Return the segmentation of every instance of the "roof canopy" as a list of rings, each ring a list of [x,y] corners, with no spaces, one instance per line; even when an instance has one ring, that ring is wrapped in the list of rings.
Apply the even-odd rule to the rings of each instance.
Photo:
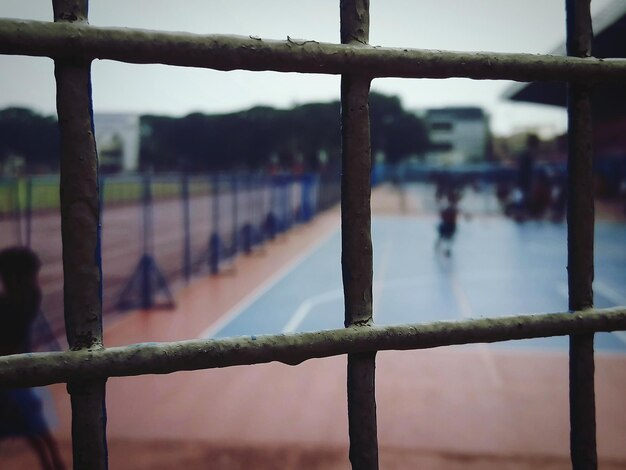
[[[626,0],[617,0],[593,18],[594,38],[592,46],[593,56],[597,58],[626,58]],[[543,82],[534,82],[532,83],[517,83],[508,89],[504,94],[504,98],[515,101],[520,101],[566,107],[566,87],[565,83]],[[617,115],[624,115],[625,111],[618,103],[626,103],[626,84],[622,85],[603,85],[595,90],[593,98],[594,115],[601,117],[609,117]],[[565,42],[550,53],[554,55],[566,55]]]

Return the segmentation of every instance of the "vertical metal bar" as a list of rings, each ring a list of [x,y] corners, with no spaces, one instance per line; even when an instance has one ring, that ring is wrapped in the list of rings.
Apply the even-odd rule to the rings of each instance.
[[[71,59],[55,60],[55,73],[57,88],[57,108],[61,138],[60,192],[61,208],[64,276],[64,306],[68,345],[73,350],[102,348],[102,292],[100,252],[100,211],[98,193],[98,166],[92,115],[90,63]],[[77,380],[68,383],[68,391],[71,395],[72,419],[73,459],[75,469],[107,469],[105,393],[105,380]],[[87,22],[88,5],[86,0],[53,0],[54,21],[59,22]]]
[[[594,274],[593,252],[594,236],[594,210],[592,168],[592,143],[591,90],[588,85],[580,83],[569,83],[568,88],[568,149],[568,278],[570,310],[582,310],[593,307],[593,294],[592,285]],[[597,465],[595,407],[593,334],[570,336],[570,450],[573,469],[596,469]],[[586,57],[591,56],[592,29],[590,9],[590,0],[567,0],[567,52],[569,56]]]
[[[342,239],[342,274],[344,287],[345,327],[370,325],[372,321],[372,272],[371,211],[370,205],[371,189],[371,158],[369,112],[368,100],[371,78],[362,76],[342,75],[341,82],[342,183],[341,203]],[[354,469],[378,469],[378,453],[375,390],[375,353],[348,354],[347,386],[350,445],[350,460]],[[341,40],[342,44],[367,44],[369,37],[369,0],[342,0],[340,4]]]

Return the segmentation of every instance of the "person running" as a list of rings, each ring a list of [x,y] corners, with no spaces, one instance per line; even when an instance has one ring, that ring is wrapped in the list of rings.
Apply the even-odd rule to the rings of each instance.
[[[29,249],[20,247],[13,247],[0,251],[0,279],[4,290],[0,295],[0,355],[9,355],[30,352],[30,332],[32,324],[39,311],[42,295],[38,280],[38,274],[41,264],[36,254]],[[50,432],[44,416],[41,401],[31,388],[0,388],[0,439],[11,437],[24,437],[36,453],[43,470],[61,470],[65,468],[56,443]]]
[[[458,209],[455,203],[449,202],[445,207],[440,210],[440,222],[438,226],[438,238],[436,242],[436,247],[437,251],[441,251],[448,258],[451,254],[451,244],[456,232],[457,224]]]
[[[526,147],[519,157],[519,165],[517,177],[518,188],[521,192],[522,199],[521,201],[523,209],[528,211],[532,203],[532,194],[535,162],[540,145],[540,141],[537,135],[533,134],[527,135]]]
[[[449,183],[445,190],[439,199],[440,208],[439,212],[440,220],[437,227],[438,233],[438,237],[435,244],[436,251],[442,253],[448,258],[451,254],[451,245],[457,229],[457,220],[459,213],[458,204],[461,198],[462,193],[461,188],[454,184]]]

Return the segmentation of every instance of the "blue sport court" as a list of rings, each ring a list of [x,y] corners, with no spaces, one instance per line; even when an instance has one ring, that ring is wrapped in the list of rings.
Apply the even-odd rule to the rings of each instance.
[[[374,254],[374,316],[376,324],[385,325],[487,317],[528,313],[567,312],[567,278],[566,225],[543,221],[520,223],[498,217],[482,217],[460,222],[450,258],[434,251],[437,219],[433,217],[375,216],[372,222]],[[308,252],[302,254],[293,264],[265,283],[203,333],[202,337],[220,337],[299,332],[343,327],[343,301],[340,259],[341,241],[338,229]],[[596,307],[603,308],[626,304],[626,225],[612,222],[596,222],[594,295]],[[554,337],[493,344],[492,348],[532,348],[565,351],[568,346],[568,337]],[[626,354],[626,332],[598,333],[595,342],[597,352]]]

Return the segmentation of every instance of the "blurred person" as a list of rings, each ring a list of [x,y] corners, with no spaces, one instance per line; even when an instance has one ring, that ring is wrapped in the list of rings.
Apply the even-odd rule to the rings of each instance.
[[[564,175],[560,175],[557,171],[552,176],[551,203],[551,210],[552,212],[551,217],[554,222],[561,222],[565,218],[567,203],[567,183]]]
[[[518,187],[521,193],[522,201],[522,206],[527,209],[530,204],[531,192],[533,184],[534,168],[535,161],[539,147],[539,137],[531,133],[527,138],[525,150],[520,154],[518,172]]]
[[[32,324],[39,312],[42,295],[38,280],[38,275],[41,263],[36,254],[28,248],[12,247],[0,251],[0,278],[3,290],[0,296],[0,355],[20,354],[30,352],[30,332]],[[56,443],[50,432],[44,416],[41,400],[31,388],[0,388],[0,439],[11,437],[24,437],[36,453],[43,470],[61,470],[65,468]]]
[[[458,212],[457,204],[452,200],[447,203],[440,211],[440,221],[438,225],[438,239],[437,237],[435,248],[437,252],[442,252],[448,258],[451,254],[451,244],[456,232]]]
[[[438,233],[438,237],[435,244],[435,250],[442,253],[448,258],[451,254],[451,245],[456,233],[457,225],[457,220],[459,213],[458,204],[462,197],[462,189],[453,180],[444,182],[445,187],[441,191],[440,196],[438,199],[440,220],[437,227]]]
[[[496,185],[495,192],[496,197],[501,208],[501,209],[505,210],[508,204],[512,194],[513,189],[509,183],[505,181],[498,181]]]
[[[544,171],[540,171],[535,179],[536,180],[532,187],[530,200],[528,206],[529,211],[531,216],[535,218],[539,218],[543,217],[550,207],[552,194],[552,186],[549,175]]]

